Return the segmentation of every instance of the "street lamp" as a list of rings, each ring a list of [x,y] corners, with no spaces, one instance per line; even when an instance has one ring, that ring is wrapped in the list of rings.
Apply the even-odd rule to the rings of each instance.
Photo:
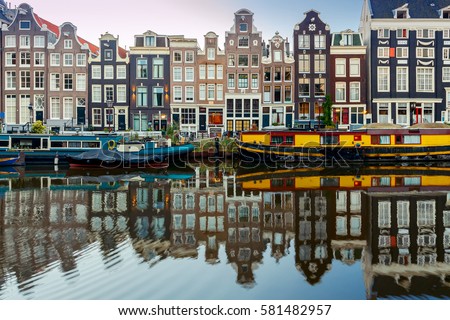
[[[319,108],[319,112],[318,125],[320,131],[321,122],[320,119],[321,121],[321,118],[323,99],[319,98],[317,101]]]
[[[111,132],[111,123],[113,123],[114,115],[112,111],[110,114],[109,112],[108,118],[108,122],[109,132]],[[107,107],[108,108],[110,112],[111,110],[109,109],[111,109],[113,105],[113,101],[112,100],[108,100],[106,101]]]
[[[30,120],[28,121],[30,122],[29,127],[29,131],[31,131],[31,126],[33,122],[33,105],[30,103],[28,107],[29,111]]]

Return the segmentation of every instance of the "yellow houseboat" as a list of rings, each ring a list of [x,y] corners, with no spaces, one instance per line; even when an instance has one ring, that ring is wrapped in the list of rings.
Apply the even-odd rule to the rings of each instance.
[[[361,130],[349,132],[335,131],[326,131],[310,132],[290,130],[248,131],[241,133],[237,142],[244,161],[261,162],[272,162],[294,160],[298,160],[314,162],[321,161],[384,161],[450,160],[450,126],[442,124],[434,126],[420,126],[405,128],[381,128],[367,127]]]
[[[244,171],[238,172],[237,181],[245,191],[291,191],[314,190],[363,190],[377,192],[406,191],[450,191],[449,176],[450,178],[450,167],[390,166],[367,166],[355,170],[337,169],[329,169],[325,168],[312,170],[307,168],[283,170],[277,170],[272,172],[260,171]]]

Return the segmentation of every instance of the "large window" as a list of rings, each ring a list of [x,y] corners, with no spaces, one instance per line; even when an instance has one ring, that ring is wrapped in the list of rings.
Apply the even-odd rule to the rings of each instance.
[[[6,52],[5,54],[6,66],[16,66],[17,60],[17,56],[16,52]]]
[[[302,97],[309,97],[310,95],[310,79],[300,78],[299,81],[299,96]]]
[[[6,80],[5,89],[9,90],[16,89],[17,84],[16,86],[17,81],[16,76],[16,71],[6,71]]]
[[[324,97],[326,93],[326,80],[323,78],[316,78],[315,77],[314,82],[315,97]]]
[[[99,103],[102,101],[102,89],[101,85],[92,85],[92,102]]]
[[[378,67],[378,78],[377,80],[378,88],[377,88],[379,92],[388,92],[389,90],[389,76],[390,78],[389,71],[389,67]]]
[[[426,67],[417,67],[416,71],[417,77],[417,91],[420,92],[433,92],[434,90],[434,68]]]
[[[397,82],[396,80],[397,86],[397,91],[400,92],[404,92],[408,91],[408,67],[397,67]]]
[[[337,76],[341,77],[346,76],[346,59],[344,58],[339,58],[337,59],[336,60],[336,76],[339,77]]]
[[[163,88],[161,87],[153,87],[153,107],[162,107],[163,105]]]
[[[181,108],[181,124],[195,124],[196,122],[196,113],[195,108]]]
[[[238,88],[244,89],[248,88],[248,74],[239,74],[238,77]]]
[[[350,85],[350,102],[360,102],[360,83],[358,82],[351,82]]]
[[[73,109],[73,98],[71,97],[65,97],[63,100],[63,119],[73,119],[74,114]]]
[[[50,118],[53,119],[60,119],[60,98],[56,97],[52,97],[51,99],[50,97]]]
[[[44,80],[45,82],[44,75],[44,71],[35,71],[34,74],[34,88],[37,89],[44,89]]]
[[[50,90],[52,91],[56,91],[60,90],[60,74],[56,73],[52,73],[51,75],[50,73]]]
[[[188,102],[193,102],[194,100],[194,87],[190,86],[186,86],[185,89],[185,101]]]
[[[309,73],[310,71],[310,55],[304,54],[300,54],[298,57],[299,68],[299,72],[302,73]]]
[[[164,77],[164,62],[162,58],[154,58],[153,61],[153,79],[163,79]]]
[[[147,87],[137,87],[137,107],[147,107],[148,105],[148,91]]]
[[[117,99],[116,99],[118,103],[126,103],[127,101],[126,88],[128,87],[125,85],[117,85]]]
[[[114,79],[114,66],[110,65],[105,65],[104,68],[104,79]]]
[[[192,67],[186,67],[185,70],[185,81],[188,82],[193,82],[194,80],[194,68]]]
[[[31,75],[30,71],[20,71],[20,88],[23,89],[30,89],[31,87]]]
[[[66,66],[73,66],[73,54],[69,53],[66,53],[62,56],[64,57],[63,65]]]
[[[314,56],[315,61],[314,62],[314,70],[315,72],[324,73],[326,72],[326,65],[325,54],[318,54]]]
[[[148,63],[147,59],[139,58],[137,60],[137,78],[147,78],[148,76]]]
[[[326,47],[326,35],[314,35],[314,45],[315,49],[325,49]]]
[[[336,83],[336,102],[345,102],[346,100],[346,83],[344,82],[338,82],[340,83]]]
[[[6,123],[11,124],[16,124],[16,95],[6,95],[5,99]]]
[[[360,76],[360,59],[358,58],[351,58],[350,61],[350,75],[351,77]]]
[[[434,48],[430,48],[421,47],[417,48],[416,49],[416,54],[417,58],[434,58],[435,54]]]
[[[173,101],[176,102],[181,102],[182,100],[182,87],[180,86],[174,86],[173,89]]]
[[[182,80],[182,68],[180,67],[174,67],[173,70],[173,81],[177,82],[181,82]]]
[[[45,64],[45,53],[43,52],[35,52],[34,55],[34,62],[35,66],[44,66]]]
[[[310,47],[310,35],[299,35],[298,38],[298,48],[301,49],[309,49]]]
[[[64,74],[64,90],[73,90],[73,74]]]

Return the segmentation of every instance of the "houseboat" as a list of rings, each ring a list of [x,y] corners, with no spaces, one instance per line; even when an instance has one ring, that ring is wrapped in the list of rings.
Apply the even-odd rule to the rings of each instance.
[[[118,142],[122,137],[115,135],[102,135],[58,134],[54,135],[50,134],[0,134],[0,159],[11,158],[16,157],[20,152],[25,155],[27,165],[39,164],[40,165],[62,164],[66,163],[66,155],[76,155],[82,152],[103,149],[111,149],[115,148]]]
[[[190,143],[178,144],[176,145],[172,144],[170,140],[166,139],[160,139],[156,140],[150,140],[142,142],[133,142],[119,143],[117,146],[117,151],[123,153],[130,153],[137,154],[142,157],[163,157],[169,160],[181,160],[186,158],[190,153],[194,151],[194,145]]]
[[[332,161],[354,161],[363,162],[395,161],[450,160],[450,126],[442,124],[433,126],[413,126],[408,128],[396,127],[367,126],[357,131],[315,131],[277,130],[247,131],[240,134],[237,142],[243,161],[261,163],[287,161],[315,162]]]

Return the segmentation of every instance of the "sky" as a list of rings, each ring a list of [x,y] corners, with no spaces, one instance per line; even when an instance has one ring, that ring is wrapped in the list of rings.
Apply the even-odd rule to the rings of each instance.
[[[204,45],[204,35],[210,31],[214,32],[219,35],[219,47],[223,48],[225,34],[233,25],[234,13],[243,8],[250,10],[254,13],[254,24],[262,34],[263,39],[267,41],[273,37],[277,30],[283,38],[288,37],[291,44],[294,25],[304,20],[304,13],[312,9],[319,11],[322,21],[329,24],[332,32],[337,32],[349,29],[357,31],[362,8],[363,0],[278,0],[274,1],[258,0],[142,0],[111,1],[101,0],[23,0],[33,7],[35,12],[42,17],[58,25],[68,21],[73,23],[78,29],[78,35],[98,46],[100,35],[107,32],[119,37],[119,45],[128,48],[133,45],[134,36],[150,30],[162,35],[183,35],[187,38],[196,38],[201,49]],[[7,0],[13,7],[19,5],[23,1]]]

